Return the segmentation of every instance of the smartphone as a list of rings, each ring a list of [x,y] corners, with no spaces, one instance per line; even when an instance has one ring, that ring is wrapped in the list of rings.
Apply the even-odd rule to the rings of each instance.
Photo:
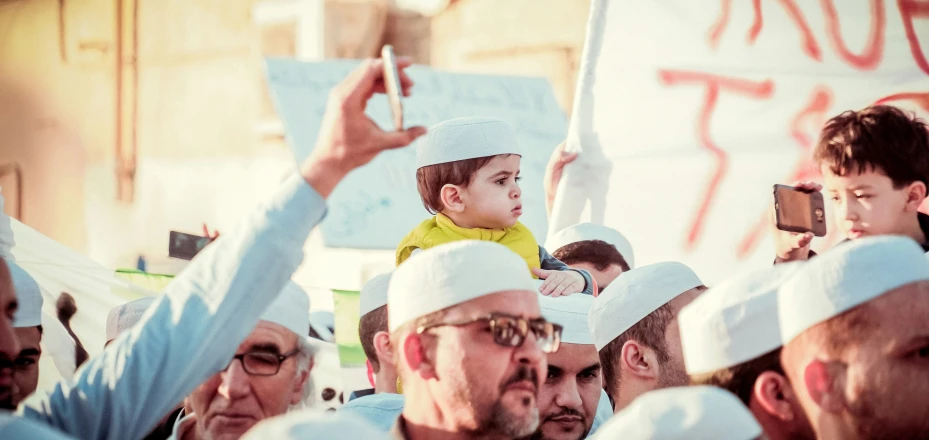
[[[209,237],[195,235],[174,231],[170,231],[169,242],[169,257],[187,260],[191,260],[212,241]]]
[[[386,45],[382,47],[381,55],[383,60],[384,70],[384,76],[386,92],[392,115],[394,127],[397,131],[403,131],[402,87],[400,81],[399,71],[397,67],[396,59],[392,45]]]
[[[793,187],[782,185],[774,185],[774,196],[776,223],[777,228],[784,231],[802,233],[811,232],[818,237],[826,236],[827,230],[825,212],[824,198],[821,192],[810,192]]]

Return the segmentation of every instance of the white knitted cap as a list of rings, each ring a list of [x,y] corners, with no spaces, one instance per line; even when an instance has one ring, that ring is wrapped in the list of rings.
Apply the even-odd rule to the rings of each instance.
[[[622,274],[595,299],[589,318],[589,325],[598,351],[640,321],[663,305],[685,292],[689,290],[704,285],[698,276],[686,265],[676,262],[667,262],[649,265],[634,269]]]
[[[749,410],[736,396],[720,388],[711,386],[668,387],[641,395],[603,426],[595,435],[594,439],[653,440],[753,440],[762,435],[762,429]]]
[[[929,266],[919,245],[913,239],[896,236],[865,237],[839,245],[810,260],[781,287],[778,297],[778,306],[783,340],[786,344],[806,330],[897,288],[920,281],[929,280]]]
[[[515,131],[508,123],[498,119],[483,117],[463,117],[445,121],[430,128],[427,133],[416,145],[417,158],[416,163],[417,169],[427,166],[483,157],[507,154],[521,155]]]
[[[687,372],[692,375],[712,372],[738,365],[756,358],[782,346],[777,306],[777,290],[790,275],[800,268],[800,262],[775,265],[735,276],[710,289],[680,311],[678,318],[684,359]]]
[[[495,242],[466,240],[434,247],[415,254],[398,267],[391,278],[388,290],[388,312],[389,330],[393,331],[416,318],[490,294],[507,291],[524,291],[536,295],[535,285],[522,258],[508,248]]]

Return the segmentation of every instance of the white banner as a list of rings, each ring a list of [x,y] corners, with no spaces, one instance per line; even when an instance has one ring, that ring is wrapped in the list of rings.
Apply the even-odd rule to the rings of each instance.
[[[642,1],[596,0],[592,3],[586,43],[566,148],[581,153],[576,163],[566,167],[551,225],[553,231],[585,219],[614,227],[629,237],[642,264],[676,259],[692,266],[710,284],[743,267],[771,264],[774,257],[765,216],[773,203],[772,184],[820,177],[811,162],[811,152],[823,122],[841,112],[883,102],[929,115],[929,15],[924,2],[871,0],[754,2],[663,0]],[[833,236],[816,242],[821,247],[842,238]]]
[[[566,132],[566,120],[546,79],[445,73],[422,66],[413,66],[406,70],[415,83],[412,96],[403,101],[405,126],[430,126],[451,118],[467,116],[487,116],[506,120],[516,128],[523,155],[521,166],[524,212],[521,221],[531,229],[541,244],[547,232],[542,179],[546,162],[553,149],[563,140]],[[350,173],[328,198],[329,212],[320,227],[326,246],[365,249],[392,249],[420,222],[429,217],[416,190],[414,147],[410,147],[381,154],[369,164]],[[358,61],[304,62],[280,59],[267,59],[267,75],[278,112],[284,122],[288,138],[298,160],[304,159],[314,147],[329,91],[357,65]],[[379,95],[369,102],[367,114],[384,129],[392,126],[389,108],[385,96]]]

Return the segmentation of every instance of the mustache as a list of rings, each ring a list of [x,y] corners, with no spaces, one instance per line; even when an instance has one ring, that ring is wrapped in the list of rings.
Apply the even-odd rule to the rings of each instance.
[[[559,417],[566,416],[573,416],[580,417],[581,419],[586,421],[588,419],[578,411],[570,408],[565,408],[564,410],[558,413],[549,415],[545,417],[546,421],[554,419]]]
[[[525,366],[520,366],[518,370],[509,378],[505,381],[501,387],[501,392],[511,385],[519,382],[528,381],[532,383],[536,393],[538,393],[540,386],[538,374],[535,369]]]

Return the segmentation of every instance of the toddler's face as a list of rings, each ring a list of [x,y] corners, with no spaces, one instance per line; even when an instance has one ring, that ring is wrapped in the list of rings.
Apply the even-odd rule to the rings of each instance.
[[[491,229],[504,229],[515,225],[522,213],[521,192],[519,185],[519,177],[521,156],[517,155],[496,156],[486,165],[475,173],[469,186],[463,189],[461,196],[465,209],[462,216],[467,220],[467,227],[477,227]]]

